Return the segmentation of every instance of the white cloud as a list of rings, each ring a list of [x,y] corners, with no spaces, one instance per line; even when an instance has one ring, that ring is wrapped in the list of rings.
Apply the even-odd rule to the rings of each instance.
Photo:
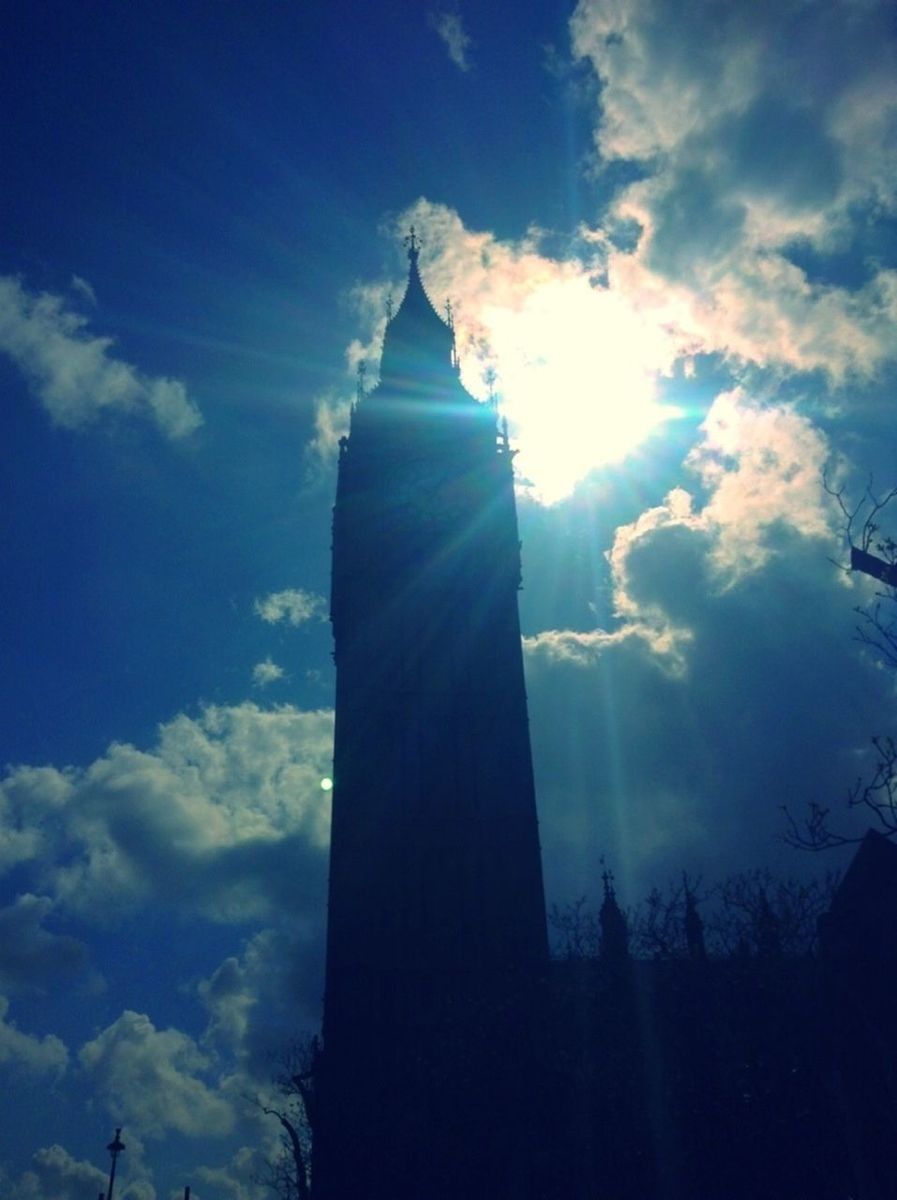
[[[303,919],[290,921],[288,928],[264,929],[251,936],[239,955],[229,955],[209,977],[198,984],[198,993],[209,1013],[208,1024],[201,1040],[203,1045],[238,1063],[243,1072],[268,1086],[273,1069],[273,1058],[299,1030],[317,1025],[319,996],[315,989],[323,954],[323,926],[318,913]]]
[[[468,56],[471,45],[471,39],[465,29],[460,16],[457,12],[447,11],[441,11],[431,15],[431,24],[444,44],[452,62],[456,66],[463,72],[469,71],[471,64]]]
[[[593,657],[606,643],[639,636],[673,672],[684,672],[693,631],[675,615],[682,608],[672,604],[663,576],[690,563],[692,590],[719,593],[762,569],[772,557],[789,553],[793,538],[818,540],[821,558],[836,541],[834,506],[822,483],[823,471],[829,452],[826,440],[810,421],[786,404],[763,404],[739,388],[717,395],[701,428],[701,436],[685,462],[699,478],[708,498],[698,509],[694,497],[682,487],[673,488],[662,504],[643,511],[635,521],[618,527],[609,556],[614,592],[614,613],[624,624],[612,635],[581,634],[578,641],[557,633],[532,644],[529,649],[576,658]]]
[[[65,306],[64,298],[47,293],[33,294],[27,292],[17,278],[0,276],[0,350],[13,360],[55,423],[68,428],[79,428],[92,422],[105,412],[118,412],[150,417],[164,434],[175,440],[195,431],[203,421],[197,407],[188,397],[183,383],[172,378],[146,376],[130,364],[109,354],[113,339],[88,333],[86,319]]]
[[[46,767],[20,766],[11,771],[0,784],[0,826],[4,834],[0,841],[0,870],[6,871],[18,863],[43,857],[54,836],[53,831],[60,814],[64,811],[72,796],[73,786],[72,772]]]
[[[643,230],[637,250],[611,252],[608,268],[611,285],[640,305],[656,303],[676,327],[707,349],[756,363],[803,371],[821,368],[838,384],[851,375],[872,375],[894,352],[892,331],[897,315],[894,272],[869,265],[867,280],[859,287],[813,280],[791,257],[794,244],[811,246],[824,255],[849,243],[857,212],[894,213],[897,202],[895,150],[890,132],[897,109],[897,71],[887,5],[790,1],[776,6],[664,3],[659,0],[581,0],[571,21],[574,52],[591,62],[602,83],[595,141],[604,159],[638,159],[648,173],[619,196],[610,219],[634,222]]]
[[[80,1200],[105,1192],[108,1184],[108,1174],[88,1162],[76,1160],[59,1143],[37,1150],[32,1159],[32,1168],[22,1174],[11,1186],[11,1190],[5,1193],[10,1200]],[[127,1190],[122,1191],[122,1200],[126,1200]]]
[[[761,565],[772,551],[768,532],[786,525],[804,538],[834,538],[833,508],[822,486],[823,471],[830,452],[823,434],[790,405],[758,403],[739,387],[716,397],[701,428],[702,436],[686,460],[712,494],[700,517],[717,535],[712,562],[730,581]]]
[[[62,910],[108,921],[148,903],[167,904],[214,919],[246,921],[285,904],[298,913],[321,902],[324,856],[329,836],[329,801],[319,782],[329,772],[332,753],[332,712],[303,712],[286,705],[268,710],[248,703],[232,707],[208,707],[196,717],[181,715],[161,727],[157,744],[148,751],[117,742],[85,769],[13,768],[0,782],[0,823],[11,830],[15,860],[28,878]]]
[[[284,677],[285,671],[269,657],[254,665],[252,675],[254,685],[262,689]]]
[[[17,1067],[30,1074],[59,1076],[66,1070],[68,1063],[68,1052],[63,1042],[53,1034],[38,1037],[21,1032],[15,1024],[6,1020],[10,1001],[4,996],[0,996],[0,1064]]]
[[[232,955],[227,957],[208,979],[201,981],[198,988],[199,994],[209,1011],[209,1023],[203,1039],[213,1045],[222,1044],[233,1050],[241,1051],[248,1030],[251,1011],[257,1000],[257,995],[249,985],[245,964],[237,957]]]
[[[268,623],[285,622],[292,626],[297,626],[321,615],[325,603],[319,595],[300,589],[285,589],[256,599],[253,606],[255,614]]]
[[[258,1148],[243,1146],[236,1152],[225,1166],[216,1167],[202,1166],[196,1169],[195,1175],[201,1185],[208,1185],[209,1190],[208,1195],[212,1197],[222,1197],[228,1200],[269,1200],[271,1192],[268,1187],[258,1182],[261,1164]]]
[[[304,458],[308,484],[315,485],[325,480],[328,487],[332,486],[331,467],[338,453],[340,439],[348,434],[351,405],[352,401],[344,395],[329,393],[315,398],[314,434],[305,447]]]
[[[146,1015],[126,1010],[120,1017],[79,1050],[79,1061],[116,1120],[133,1127],[143,1136],[159,1137],[172,1129],[190,1137],[220,1136],[230,1132],[235,1120],[231,1104],[205,1080],[212,1063],[191,1038],[176,1029],[157,1030]]]

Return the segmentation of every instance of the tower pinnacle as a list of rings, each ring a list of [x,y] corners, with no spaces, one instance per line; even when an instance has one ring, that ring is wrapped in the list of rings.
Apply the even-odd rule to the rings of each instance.
[[[416,233],[414,225],[411,225],[408,233],[403,240],[403,243],[407,249],[409,261],[412,266],[416,266],[418,261],[419,256],[420,240]]]

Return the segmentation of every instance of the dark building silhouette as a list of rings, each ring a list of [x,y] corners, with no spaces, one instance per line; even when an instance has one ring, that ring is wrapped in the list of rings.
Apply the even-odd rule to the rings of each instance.
[[[411,233],[407,293],[385,331],[379,385],[358,397],[341,450],[333,520],[332,619],[337,675],[333,805],[324,1019],[314,1171],[315,1198],[531,1195],[536,1175],[524,1148],[532,1073],[527,1066],[541,979],[547,964],[547,937],[517,601],[521,569],[510,449],[491,405],[478,403],[460,384],[452,327],[438,316],[421,285],[416,238]]]
[[[820,922],[821,959],[826,1020],[825,1048],[828,1072],[852,1166],[856,1200],[888,1200],[897,1195],[897,1030],[893,1015],[897,986],[897,846],[876,830],[868,830],[834,896],[830,910]]]
[[[422,288],[413,234],[406,296],[385,330],[379,385],[358,397],[341,451],[333,527],[332,617],[338,678],[323,1051],[315,1068],[313,1178],[314,1200],[480,1200],[888,1200],[897,1195],[897,1041],[889,1015],[897,982],[897,846],[869,834],[820,923],[818,947],[787,940],[801,893],[739,892],[731,897],[745,928],[712,935],[685,880],[677,921],[647,953],[616,899],[611,874],[604,872],[604,901],[595,917],[574,905],[577,928],[566,932],[577,953],[549,965],[517,602],[521,571],[510,449],[491,406],[475,402],[459,381],[452,328],[438,316]]]

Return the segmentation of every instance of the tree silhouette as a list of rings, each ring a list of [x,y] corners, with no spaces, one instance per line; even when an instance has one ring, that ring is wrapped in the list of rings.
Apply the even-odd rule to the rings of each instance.
[[[257,1174],[256,1181],[269,1188],[282,1200],[311,1200],[311,1159],[314,1128],[316,1116],[314,1074],[319,1051],[319,1039],[310,1035],[302,1035],[290,1040],[279,1055],[272,1080],[277,1098],[246,1097],[262,1112],[279,1120],[282,1132],[280,1151],[275,1159],[265,1162]]]
[[[894,523],[897,486],[884,493],[875,492],[871,478],[862,496],[854,503],[850,502],[843,487],[835,487],[824,477],[824,488],[840,508],[845,541],[850,553],[850,565],[835,563],[841,570],[859,572],[875,579],[878,585],[871,599],[853,609],[857,617],[856,639],[886,667],[897,670],[897,540],[882,528],[882,520]],[[857,778],[847,791],[847,810],[864,811],[872,820],[873,827],[887,837],[897,836],[897,740],[890,734],[877,734],[870,739],[875,752],[875,763],[870,774]],[[862,841],[864,833],[838,827],[833,821],[830,807],[814,800],[802,816],[797,816],[785,805],[786,841],[797,848],[817,851]]]

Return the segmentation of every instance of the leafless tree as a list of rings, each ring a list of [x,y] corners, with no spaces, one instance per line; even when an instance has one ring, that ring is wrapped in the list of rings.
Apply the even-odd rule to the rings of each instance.
[[[627,911],[631,952],[634,958],[660,960],[683,959],[696,956],[688,934],[688,912],[701,910],[702,942],[701,953],[718,960],[743,954],[751,958],[804,956],[816,950],[817,918],[829,908],[839,877],[833,870],[811,880],[774,876],[771,871],[758,869],[735,874],[710,887],[683,875],[680,883],[671,883],[665,891],[654,887],[646,899]],[[600,929],[597,914],[588,907],[586,896],[573,903],[553,908],[548,919],[559,935],[554,948],[558,957],[570,959],[598,958]]]
[[[698,896],[700,882],[690,885],[687,876],[683,875],[681,883],[670,883],[665,893],[655,886],[644,901],[629,911],[630,938],[633,957],[659,960],[688,957],[689,952],[686,919],[687,906],[689,896],[700,902],[705,896]]]
[[[549,924],[556,933],[554,951],[556,957],[574,960],[598,958],[600,943],[600,926],[597,915],[588,905],[586,896],[581,896],[576,901],[560,906],[553,904],[548,916]]]
[[[319,1051],[318,1037],[307,1035],[292,1039],[278,1056],[272,1080],[276,1096],[266,1099],[256,1096],[247,1098],[266,1115],[277,1118],[282,1130],[280,1152],[275,1159],[264,1164],[257,1176],[257,1182],[269,1187],[281,1200],[311,1200],[311,1151],[317,1111],[315,1104],[314,1073]]]
[[[854,503],[850,502],[843,487],[833,485],[826,476],[823,485],[840,509],[845,542],[850,552],[850,565],[835,563],[842,570],[858,570],[876,579],[876,589],[869,602],[855,607],[857,640],[887,667],[897,669],[897,540],[882,528],[883,519],[897,525],[897,486],[884,493],[876,492],[870,479],[862,496]],[[863,810],[873,819],[874,827],[887,837],[897,836],[897,742],[892,735],[879,734],[870,739],[877,756],[871,774],[858,777],[847,791],[847,809]],[[786,819],[786,840],[795,847],[816,851],[861,841],[863,833],[839,829],[832,823],[831,808],[818,802],[811,802],[803,816],[796,816],[786,805],[783,809]]]
[[[843,570],[859,570],[876,579],[879,585],[870,601],[854,609],[858,619],[856,630],[858,640],[869,648],[886,665],[897,669],[897,549],[897,541],[881,528],[883,519],[897,525],[893,504],[897,498],[897,486],[884,493],[875,492],[871,478],[857,503],[849,503],[843,487],[835,487],[824,477],[824,488],[835,501],[842,515],[842,530],[850,555],[850,566],[836,563]]]
[[[767,869],[736,873],[714,888],[714,901],[706,921],[709,952],[717,957],[747,952],[756,957],[799,957],[812,953],[816,947],[818,917],[829,908],[838,880],[838,873],[831,871],[819,878],[803,880],[792,877],[777,878]]]

